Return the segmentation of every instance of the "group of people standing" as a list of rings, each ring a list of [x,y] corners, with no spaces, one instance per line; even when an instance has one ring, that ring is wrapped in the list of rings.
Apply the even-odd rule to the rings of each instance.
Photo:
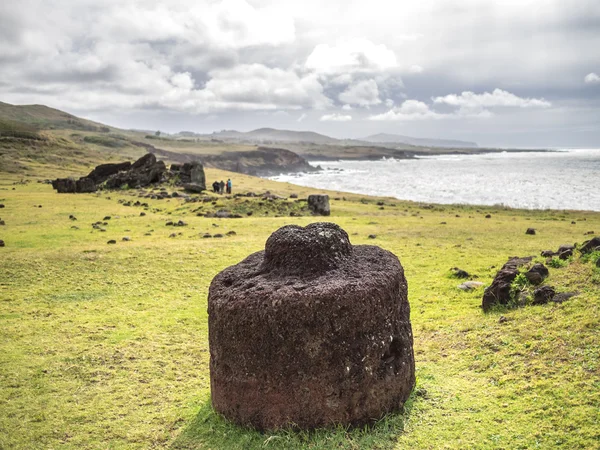
[[[222,179],[219,183],[219,181],[215,181],[212,185],[214,194],[215,193],[224,194],[224,193],[231,194],[232,192],[232,183],[231,179],[229,179],[225,183]]]

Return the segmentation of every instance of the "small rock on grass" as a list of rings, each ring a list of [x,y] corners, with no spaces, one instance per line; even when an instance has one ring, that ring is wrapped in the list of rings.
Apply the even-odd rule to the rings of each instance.
[[[0,204],[0,209],[5,208],[5,205],[4,204]]]
[[[0,247],[5,247],[5,242],[2,240],[0,240]]]
[[[109,244],[116,244],[116,240],[110,240],[106,243]]]
[[[212,238],[212,235],[208,233],[205,234],[201,237],[206,238]]]
[[[212,238],[223,238],[223,234],[216,234],[212,236],[214,237]]]
[[[555,295],[552,299],[552,302],[559,303],[561,303],[579,294],[578,292],[566,292],[564,293],[559,293]]]
[[[470,276],[470,274],[464,270],[463,270],[459,268],[455,267],[453,268],[452,269],[453,273],[452,275],[457,278],[469,278]]]
[[[483,286],[484,284],[485,283],[474,281],[467,281],[457,286],[459,290],[468,291],[473,290]]]
[[[140,212],[140,216],[142,217],[147,215],[146,214],[145,212]]]
[[[374,234],[372,234],[367,237],[370,239],[375,239],[378,237]]]
[[[5,221],[4,220],[0,220],[0,226],[4,226],[5,225]]]
[[[524,234],[529,235],[536,235],[536,230],[533,228],[527,228],[526,233]]]
[[[533,296],[533,304],[536,305],[545,304],[552,300],[556,294],[556,292],[554,288],[550,286],[541,286],[534,291]]]
[[[232,230],[233,231],[230,231],[226,233],[228,237],[229,236],[234,236],[238,234],[236,232]]]
[[[131,241],[131,238],[127,236],[126,236],[122,238],[122,241],[128,242]]]

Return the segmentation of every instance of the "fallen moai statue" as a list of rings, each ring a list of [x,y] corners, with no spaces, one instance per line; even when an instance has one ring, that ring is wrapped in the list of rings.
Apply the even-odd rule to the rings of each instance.
[[[179,177],[179,183],[196,192],[200,192],[206,189],[204,169],[201,163],[197,162],[186,163],[181,166],[177,165],[172,165],[171,171],[168,171],[163,161],[158,161],[153,153],[148,153],[133,163],[129,162],[99,165],[86,176],[77,180],[70,178],[60,178],[52,181],[52,186],[60,193],[79,193],[94,192],[101,187],[109,189],[117,189],[126,186],[130,188],[137,188],[164,181],[176,175]]]
[[[395,255],[376,246],[352,246],[345,230],[332,223],[313,223],[304,228],[293,225],[282,227],[269,237],[264,251],[254,253],[238,264],[224,270],[212,280],[208,297],[211,392],[214,409],[233,422],[263,430],[290,426],[302,429],[339,425],[360,425],[374,422],[385,414],[402,408],[415,383],[415,369],[407,285],[402,266]]]

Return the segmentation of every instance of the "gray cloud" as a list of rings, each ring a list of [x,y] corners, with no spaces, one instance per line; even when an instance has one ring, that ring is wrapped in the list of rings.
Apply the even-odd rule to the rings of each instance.
[[[253,125],[311,129],[341,136],[357,136],[384,131],[426,136],[472,139],[486,144],[539,144],[541,129],[545,138],[577,145],[599,145],[600,86],[591,75],[600,71],[600,3],[594,0],[511,2],[467,0],[423,0],[392,3],[386,0],[275,1],[271,0],[143,1],[94,1],[25,0],[0,4],[0,100],[15,103],[43,103],[115,125],[143,128],[143,121],[169,132],[182,128],[207,132],[210,127],[247,129]],[[349,116],[346,104],[352,104],[352,123],[319,119]]]

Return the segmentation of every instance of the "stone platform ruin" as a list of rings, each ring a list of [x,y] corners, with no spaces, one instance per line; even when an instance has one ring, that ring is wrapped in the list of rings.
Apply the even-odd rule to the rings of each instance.
[[[265,251],[254,253],[238,264],[224,270],[212,280],[208,298],[211,390],[214,409],[233,422],[262,430],[289,427],[308,429],[338,425],[361,425],[374,422],[386,413],[401,409],[415,383],[413,343],[406,281],[401,264],[395,255],[376,246],[352,246],[346,232],[333,223],[313,223],[304,228],[293,225],[283,227],[272,234],[267,241]]]

